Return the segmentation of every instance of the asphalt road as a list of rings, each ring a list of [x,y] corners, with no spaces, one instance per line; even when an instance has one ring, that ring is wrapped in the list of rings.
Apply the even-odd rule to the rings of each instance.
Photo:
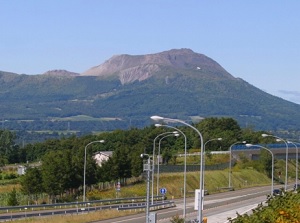
[[[203,217],[208,217],[208,223],[223,223],[227,222],[228,217],[236,218],[236,212],[243,213],[250,210],[265,200],[267,196],[270,192],[270,186],[261,187],[249,188],[241,190],[234,191],[230,191],[222,193],[205,196],[204,201],[204,206]],[[157,222],[161,223],[165,223],[170,222],[170,219],[177,214],[182,216],[183,210],[183,199],[175,200],[176,206],[177,207],[156,211],[157,217]],[[112,223],[110,222],[119,223],[144,223],[146,219],[145,213],[140,214],[112,219],[99,221],[95,221],[94,223]],[[192,220],[197,218],[197,212],[194,208],[194,198],[188,198],[186,204],[186,220]]]
[[[204,204],[203,217],[207,217],[210,223],[225,223],[228,217],[236,217],[236,213],[243,213],[255,207],[266,199],[266,195],[271,193],[270,186],[263,187],[254,187],[235,191],[231,191],[204,196]],[[91,207],[83,209],[79,208],[73,208],[61,210],[51,210],[39,212],[31,212],[30,209],[17,213],[8,213],[0,215],[0,221],[26,217],[41,216],[53,215],[58,214],[62,215],[71,214],[84,214],[84,213],[97,211],[101,215],[101,210],[115,208],[116,208],[120,205],[111,205],[95,207]],[[156,213],[158,223],[169,223],[171,218],[176,215],[183,215],[183,199],[178,199],[174,200],[176,207],[154,211],[150,213]],[[143,223],[146,219],[146,214],[144,213],[137,214],[113,219],[94,221],[94,223]],[[197,219],[197,210],[194,210],[194,198],[187,198],[186,207],[186,221]],[[279,188],[279,186],[273,188]]]

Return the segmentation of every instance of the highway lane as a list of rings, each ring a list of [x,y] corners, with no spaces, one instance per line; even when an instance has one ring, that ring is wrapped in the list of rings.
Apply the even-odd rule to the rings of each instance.
[[[246,206],[250,205],[251,201],[256,201],[251,206],[256,205],[266,199],[266,195],[270,193],[270,186],[261,187],[249,188],[235,191],[231,191],[205,196],[204,201],[204,208],[203,215],[208,217],[217,215],[223,212],[228,215],[225,219],[236,216],[235,212],[232,214],[226,213],[229,209],[236,210],[242,206]],[[101,210],[115,208],[116,208],[120,205],[115,205],[101,206],[95,207],[91,207],[83,209],[79,208],[66,209],[62,210],[50,210],[36,213],[36,211],[32,212],[28,209],[27,211],[16,213],[8,213],[0,215],[0,221],[18,218],[30,217],[37,216],[42,216],[60,214],[60,215],[73,214],[85,214],[89,212],[97,211],[101,215]],[[183,210],[183,199],[176,199],[174,201],[177,207],[166,209],[156,211],[157,215],[158,222],[163,222],[167,219],[169,223],[169,219],[177,214],[182,216]],[[141,213],[125,217],[118,218],[113,220],[113,222],[132,223],[140,223],[145,221],[145,213]],[[194,197],[187,198],[187,204],[186,208],[187,218],[188,220],[195,219],[197,215],[197,211],[194,210],[194,199]],[[94,222],[101,223],[111,223],[112,219],[108,220],[96,221]],[[240,202],[248,201],[244,204]],[[259,201],[254,199],[259,198]]]
[[[268,194],[270,194],[270,186],[265,186],[263,187],[258,187],[243,189],[241,190],[231,191],[205,196],[204,201],[204,207],[203,216],[205,216],[209,219],[214,219],[214,215],[215,217],[221,216],[220,218],[222,223],[226,221],[227,217],[236,217],[237,210],[239,213],[244,211],[245,207],[251,210],[250,207],[254,208],[260,203],[266,200]],[[183,199],[175,199],[176,207],[162,210],[156,211],[157,215],[157,222],[162,223],[170,222],[170,218],[171,218],[177,214],[182,216],[183,210]],[[145,213],[129,216],[113,219],[113,223],[141,223],[145,222]],[[187,215],[186,221],[187,220],[197,219],[197,211],[194,210],[194,198],[187,198],[187,207],[186,211]],[[112,219],[107,220],[97,221],[93,223],[111,223]],[[207,222],[217,223],[219,221],[211,220]],[[226,213],[230,214],[230,216],[226,216]]]

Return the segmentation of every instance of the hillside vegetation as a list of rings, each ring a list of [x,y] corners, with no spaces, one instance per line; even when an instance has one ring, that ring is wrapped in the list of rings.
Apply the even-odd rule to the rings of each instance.
[[[299,223],[300,219],[300,193],[299,189],[297,193],[289,191],[290,192],[286,192],[282,195],[274,197],[269,197],[265,204],[261,204],[256,207],[258,208],[253,209],[253,213],[249,215],[248,213],[243,215],[237,214],[237,218],[236,218],[228,222],[235,223],[271,223],[269,222],[276,223]]]
[[[142,128],[151,124],[150,116],[158,115],[190,121],[192,117],[208,118],[213,117],[231,117],[238,121],[242,127],[250,126],[258,130],[278,131],[280,130],[299,131],[300,121],[299,105],[292,103],[271,95],[230,74],[215,61],[201,54],[196,53],[188,49],[180,49],[167,51],[155,54],[135,56],[127,55],[114,56],[103,64],[92,68],[83,74],[70,74],[66,71],[52,71],[48,74],[40,75],[20,75],[0,71],[0,80],[1,88],[0,92],[2,123],[3,128],[20,132],[58,132],[66,134],[72,133],[79,135],[95,132],[110,131],[118,129]],[[86,117],[80,120],[76,117]]]

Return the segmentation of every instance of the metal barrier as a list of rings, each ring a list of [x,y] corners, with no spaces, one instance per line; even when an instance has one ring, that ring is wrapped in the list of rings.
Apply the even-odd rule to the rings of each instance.
[[[157,202],[153,204],[150,204],[150,209],[157,209],[168,208],[176,206],[174,202],[175,201],[164,201],[160,202]],[[131,204],[123,205],[122,206],[117,209],[119,210],[127,210],[138,209],[142,209],[146,208],[146,203],[139,203],[141,204],[129,205]]]
[[[133,203],[146,201],[146,197],[131,197],[127,198],[111,199],[99,200],[95,200],[83,202],[78,202],[60,203],[50,204],[32,205],[14,206],[10,206],[0,207],[0,211],[4,211],[9,212],[9,210],[17,210],[32,209],[30,210],[39,209],[51,209],[63,208],[82,207],[87,207],[93,205],[91,204],[98,205],[112,204],[125,203]],[[164,196],[154,196],[155,201],[160,201],[164,199]]]

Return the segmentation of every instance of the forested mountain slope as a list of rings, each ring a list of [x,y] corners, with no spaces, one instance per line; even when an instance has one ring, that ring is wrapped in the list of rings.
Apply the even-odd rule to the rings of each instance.
[[[151,124],[150,116],[155,114],[173,118],[178,118],[198,122],[201,118],[219,116],[232,117],[239,121],[241,126],[252,126],[257,129],[271,130],[286,129],[299,129],[300,121],[299,105],[268,94],[239,78],[235,78],[216,62],[202,54],[196,53],[189,49],[174,49],[169,51],[153,54],[136,56],[126,55],[120,55],[114,56],[100,65],[89,69],[81,74],[65,71],[55,70],[39,75],[22,75],[5,72],[0,72],[0,111],[2,118],[2,127],[14,130],[63,130],[83,132],[113,130],[119,128],[140,127]]]

